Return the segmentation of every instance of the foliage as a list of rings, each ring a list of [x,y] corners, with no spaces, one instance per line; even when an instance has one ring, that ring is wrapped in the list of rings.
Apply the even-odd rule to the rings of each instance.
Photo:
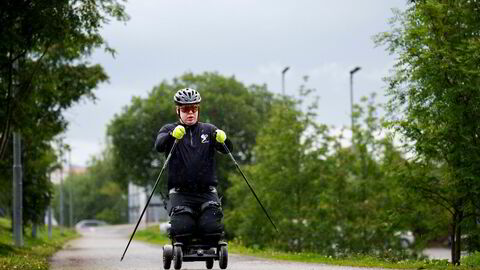
[[[128,203],[125,190],[111,177],[115,176],[110,150],[108,148],[103,153],[102,158],[93,158],[85,173],[67,177],[64,183],[64,215],[66,221],[68,221],[70,205],[69,195],[72,195],[73,218],[74,220],[72,225],[83,219],[96,219],[103,220],[112,224],[126,223],[128,219],[127,213],[128,209]],[[53,205],[58,218],[59,215],[60,191],[60,186],[57,184]]]
[[[475,252],[467,256],[462,257],[461,260],[462,265],[464,265],[468,267],[477,268],[479,268],[480,266],[480,251],[475,251]]]
[[[147,98],[134,97],[130,105],[124,108],[121,114],[115,116],[114,120],[108,125],[108,136],[112,143],[115,163],[116,179],[125,185],[130,181],[141,186],[151,185],[156,178],[163,163],[163,155],[159,155],[153,148],[157,132],[165,124],[177,120],[173,98],[174,93],[179,89],[189,87],[197,89],[202,94],[202,102],[199,117],[199,121],[212,123],[224,131],[234,144],[234,154],[239,161],[243,163],[250,162],[252,158],[251,150],[255,141],[256,134],[266,116],[273,98],[272,94],[267,91],[265,86],[254,85],[247,87],[232,77],[227,77],[214,73],[206,73],[198,75],[187,73],[174,79],[172,83],[164,82],[152,89]],[[225,158],[218,158],[217,163],[217,173],[219,181],[220,193],[228,187],[227,172],[234,169],[230,161]]]
[[[71,230],[66,230],[62,236],[58,228],[52,228],[52,239],[48,239],[48,232],[46,227],[41,227],[40,233],[34,238],[29,235],[24,235],[24,247],[18,248],[12,245],[11,221],[0,217],[0,269],[49,269],[49,265],[48,258],[61,248],[65,242],[77,236],[75,232]]]
[[[416,164],[425,168],[421,176],[410,179],[409,183],[412,192],[417,192],[432,202],[445,208],[450,214],[450,232],[453,243],[452,261],[458,265],[460,257],[462,228],[466,219],[479,215],[480,206],[477,199],[480,195],[480,143],[479,139],[480,95],[478,88],[480,80],[480,70],[478,66],[480,59],[480,18],[478,14],[480,5],[479,1],[425,0],[414,2],[404,13],[397,11],[392,23],[392,31],[377,35],[378,44],[386,44],[391,52],[398,55],[394,73],[388,78],[390,99],[389,108],[391,114],[390,125],[405,137],[405,146],[410,147]]]
[[[268,247],[293,252],[308,251],[336,256],[361,253],[382,256],[404,258],[416,254],[403,250],[397,232],[408,230],[413,227],[413,220],[394,213],[407,206],[414,207],[413,202],[405,202],[403,186],[398,184],[403,180],[391,170],[405,161],[388,136],[378,137],[381,130],[380,121],[376,115],[376,107],[372,98],[366,106],[356,106],[355,118],[364,122],[354,127],[354,146],[345,147],[343,133],[337,136],[326,126],[316,123],[315,115],[316,103],[312,102],[305,113],[299,110],[300,101],[288,100],[274,104],[265,124],[258,134],[254,151],[255,162],[244,169],[258,195],[270,211],[279,228],[280,233],[276,233],[266,220],[262,211],[239,176],[232,176],[232,187],[227,191],[233,206],[226,214],[226,224],[230,237],[235,237],[250,247],[264,248]],[[417,211],[430,218],[426,206]],[[301,93],[308,96],[313,93],[313,89],[306,91],[302,86]],[[264,222],[259,226],[259,220]],[[433,218],[432,222],[439,219]]]
[[[114,0],[88,1],[26,1],[8,0],[0,2],[0,35],[2,39],[0,48],[0,191],[8,196],[2,197],[0,208],[9,209],[11,200],[12,158],[12,130],[22,135],[22,157],[24,168],[24,209],[30,210],[23,213],[26,221],[36,222],[50,200],[51,192],[47,179],[47,174],[54,160],[49,142],[58,134],[66,130],[67,122],[61,113],[83,98],[96,99],[93,90],[98,84],[107,80],[107,76],[100,65],[92,65],[86,58],[96,49],[106,44],[99,32],[103,24],[107,23],[109,18],[114,18],[122,21],[127,19],[123,6]],[[113,51],[108,45],[106,49]]]

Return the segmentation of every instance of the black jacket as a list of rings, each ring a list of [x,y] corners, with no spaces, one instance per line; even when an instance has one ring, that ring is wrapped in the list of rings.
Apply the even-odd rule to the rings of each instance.
[[[216,168],[214,155],[216,150],[225,154],[227,153],[222,144],[218,143],[215,138],[215,133],[217,129],[214,125],[206,123],[199,122],[191,126],[184,125],[186,132],[183,138],[178,142],[176,147],[172,153],[168,166],[168,189],[175,188],[183,188],[191,190],[201,190],[205,189],[209,186],[217,186]],[[155,149],[160,152],[165,152],[166,157],[170,151],[175,139],[171,134],[175,127],[181,123],[169,123],[162,127],[158,133],[155,144]],[[231,141],[227,138],[225,143],[230,151],[233,149]]]

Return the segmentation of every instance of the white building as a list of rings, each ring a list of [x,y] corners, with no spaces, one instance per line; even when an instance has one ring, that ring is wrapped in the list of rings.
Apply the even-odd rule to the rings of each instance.
[[[146,204],[151,192],[151,188],[145,189],[147,188],[142,187],[129,183],[128,188],[128,217],[129,223],[135,224],[140,216]],[[154,195],[152,198],[141,222],[144,227],[148,223],[157,222],[168,221],[168,214],[164,206],[164,204],[159,195]]]

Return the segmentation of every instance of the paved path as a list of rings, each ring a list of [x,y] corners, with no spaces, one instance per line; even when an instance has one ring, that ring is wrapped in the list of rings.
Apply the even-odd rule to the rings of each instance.
[[[128,225],[121,226],[111,226],[103,227],[90,231],[82,232],[83,237],[69,242],[64,249],[56,253],[51,259],[51,269],[56,270],[86,270],[143,269],[153,269],[158,270],[163,269],[162,258],[162,250],[160,246],[147,244],[133,240],[122,262],[120,262],[120,258],[128,241],[127,235],[132,232],[134,226]],[[320,270],[328,269],[341,270],[366,269],[375,269],[373,268],[361,268],[315,264],[300,263],[261,259],[254,257],[229,254],[229,263],[227,269],[236,270]],[[205,269],[205,262],[184,262],[181,269]],[[217,260],[214,265],[214,269],[219,269]]]

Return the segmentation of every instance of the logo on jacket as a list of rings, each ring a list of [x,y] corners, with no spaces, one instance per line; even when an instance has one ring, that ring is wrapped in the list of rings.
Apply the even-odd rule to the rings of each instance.
[[[201,143],[209,143],[208,136],[208,134],[203,134],[199,137],[201,137]]]

